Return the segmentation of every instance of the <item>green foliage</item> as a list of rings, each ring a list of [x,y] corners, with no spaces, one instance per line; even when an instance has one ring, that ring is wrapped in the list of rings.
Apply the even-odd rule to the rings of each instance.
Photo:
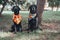
[[[60,0],[48,0],[48,2],[53,2],[60,1]]]
[[[23,5],[26,1],[27,0],[17,0],[18,5],[19,4]],[[11,0],[14,2],[17,2],[15,0]]]
[[[2,0],[0,0],[0,4],[2,4]]]
[[[15,0],[11,0],[14,2],[15,2]]]
[[[60,0],[48,0],[50,8],[51,7],[59,7],[60,3]]]
[[[18,2],[22,5],[27,1],[25,0],[21,1]]]
[[[0,0],[0,4],[3,4],[5,1],[5,3],[9,0]]]
[[[56,3],[55,1],[55,6],[59,7],[58,6],[60,5],[58,0]]]
[[[49,6],[51,7],[54,7],[54,2],[49,2]]]

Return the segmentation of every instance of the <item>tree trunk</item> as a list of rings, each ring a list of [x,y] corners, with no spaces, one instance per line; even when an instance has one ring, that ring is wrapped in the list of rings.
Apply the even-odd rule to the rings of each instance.
[[[44,8],[45,0],[37,0],[37,8],[38,20],[38,26],[41,25],[42,18],[42,14],[44,10]]]
[[[6,2],[5,2],[2,4],[3,6],[0,12],[0,17],[2,13],[6,4]]]
[[[56,10],[57,12],[59,8],[58,5]]]
[[[53,9],[55,8],[51,7],[52,11],[53,11]]]

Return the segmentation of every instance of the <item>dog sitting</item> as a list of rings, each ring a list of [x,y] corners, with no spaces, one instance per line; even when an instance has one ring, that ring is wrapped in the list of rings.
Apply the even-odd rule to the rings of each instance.
[[[11,30],[12,28],[11,32],[22,32],[22,27],[21,23],[22,21],[22,17],[19,13],[20,9],[18,6],[14,6],[12,9],[13,13],[14,12],[12,20],[13,20],[14,25],[12,25]]]
[[[37,10],[37,6],[34,4],[30,6],[29,9],[30,11],[28,21],[28,30],[32,31],[36,29],[37,28],[36,25],[37,19],[36,21],[37,13],[36,15]]]

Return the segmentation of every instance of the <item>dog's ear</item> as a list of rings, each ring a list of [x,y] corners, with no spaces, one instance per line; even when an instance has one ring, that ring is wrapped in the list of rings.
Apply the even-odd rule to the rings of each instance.
[[[18,7],[20,6],[15,6],[11,9],[14,13],[16,10],[18,11],[22,10]]]

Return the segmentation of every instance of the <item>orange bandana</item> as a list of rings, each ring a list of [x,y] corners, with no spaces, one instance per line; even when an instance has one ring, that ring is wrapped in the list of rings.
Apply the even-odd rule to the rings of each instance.
[[[22,16],[18,14],[19,15],[15,15],[14,13],[13,17],[13,21],[17,24],[19,24],[22,20]]]
[[[34,18],[36,15],[37,14],[29,14],[29,18]]]

